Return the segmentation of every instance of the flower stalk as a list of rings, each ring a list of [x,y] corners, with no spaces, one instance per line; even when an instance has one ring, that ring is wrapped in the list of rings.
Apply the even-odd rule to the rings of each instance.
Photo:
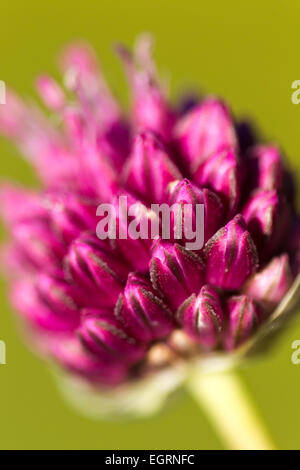
[[[203,409],[211,421],[216,431],[217,431],[228,448],[234,450],[275,450],[276,447],[268,433],[244,385],[236,372],[231,370],[211,373],[204,373],[196,370],[192,373],[188,383],[189,390],[195,400]]]

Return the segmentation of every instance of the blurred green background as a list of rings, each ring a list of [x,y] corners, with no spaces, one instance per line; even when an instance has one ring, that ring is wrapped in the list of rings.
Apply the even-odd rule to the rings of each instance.
[[[300,107],[291,103],[291,83],[300,77],[300,64],[299,1],[252,0],[251,2],[185,0],[119,1],[87,0],[80,2],[65,0],[42,2],[31,0],[12,0],[1,4],[0,15],[0,79],[26,96],[34,96],[32,81],[41,71],[56,74],[55,59],[61,47],[72,39],[85,38],[93,44],[100,56],[109,81],[121,98],[125,99],[125,81],[118,62],[112,52],[112,45],[117,39],[131,45],[137,34],[144,31],[151,31],[157,40],[156,57],[160,70],[170,73],[173,97],[184,87],[192,85],[206,92],[218,94],[230,102],[237,116],[253,116],[266,139],[276,141],[285,151],[300,183]],[[187,394],[159,415],[143,421],[117,423],[93,421],[77,415],[61,398],[46,366],[23,345],[5,294],[5,282],[1,281],[0,339],[7,343],[7,366],[0,365],[0,449],[7,449],[102,449],[220,449],[223,444],[216,435],[202,412]],[[291,341],[300,338],[300,316],[283,333],[278,343],[262,361],[248,364],[240,372],[278,447],[282,449],[300,449],[300,367],[291,364]],[[12,179],[30,185],[34,179],[30,170],[11,145],[0,141],[0,172],[2,180]]]

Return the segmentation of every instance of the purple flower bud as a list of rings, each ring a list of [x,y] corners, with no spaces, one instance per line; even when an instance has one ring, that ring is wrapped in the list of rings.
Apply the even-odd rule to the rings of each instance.
[[[230,297],[227,302],[227,310],[229,319],[224,339],[224,345],[226,349],[231,350],[237,347],[249,338],[256,330],[261,320],[261,313],[257,305],[246,295]]]
[[[189,204],[194,207],[191,213],[192,221],[185,221],[183,213],[179,220],[175,218],[173,213],[172,224],[172,233],[174,239],[175,237],[175,225],[176,223],[182,226],[184,236],[184,226],[187,222],[195,233],[197,220],[196,215],[196,204],[204,204],[204,242],[211,238],[220,227],[224,218],[222,202],[218,196],[211,190],[204,188],[200,188],[186,179],[185,179],[170,185],[169,186],[169,205],[178,204],[182,205],[184,210],[184,204]],[[185,237],[183,237],[183,242],[187,241]]]
[[[22,248],[16,244],[11,242],[2,246],[2,248],[0,251],[0,271],[4,273],[8,277],[13,279],[17,279],[23,276],[30,276],[36,274],[36,267],[28,257]]]
[[[91,197],[100,199],[99,203],[103,201],[109,202],[119,189],[118,177],[117,172],[113,165],[113,164],[105,154],[100,154],[96,146],[85,142],[81,149],[79,151],[79,158],[81,161],[80,188],[80,192]]]
[[[92,234],[86,234],[72,242],[69,252],[65,259],[65,265],[67,277],[73,281],[82,292],[82,296],[85,298],[86,306],[91,307],[106,306],[113,306],[117,299],[126,282],[129,269],[120,258],[119,254],[112,249],[109,244],[109,240],[102,241]]]
[[[130,335],[119,321],[112,315],[100,315],[96,308],[83,311],[84,316],[80,327],[78,333],[80,339],[85,348],[95,354],[100,360],[115,363],[123,363],[128,364],[136,362],[141,359],[145,352],[145,346]]]
[[[267,259],[269,255],[273,253],[279,246],[288,230],[290,222],[290,211],[287,203],[275,190],[265,191],[257,191],[252,194],[242,212],[252,237],[258,249],[260,255],[262,259]]]
[[[80,235],[83,231],[95,229],[97,221],[96,215],[97,205],[96,201],[88,198],[82,197],[69,193],[53,193],[47,195],[45,203],[49,210],[51,219],[55,232],[67,243],[71,242]]]
[[[183,301],[193,293],[198,293],[204,282],[204,265],[202,259],[192,251],[186,249],[180,245],[162,241],[158,241],[154,246],[150,266],[150,274],[153,287],[161,294],[168,304],[175,310],[180,306]]]
[[[79,296],[75,287],[60,279],[54,278],[45,274],[41,274],[35,284],[29,281],[18,281],[13,284],[12,297],[14,305],[33,326],[50,331],[73,331],[79,326],[80,318],[80,307],[78,303]]]
[[[206,349],[213,349],[218,345],[221,334],[223,330],[223,312],[219,296],[216,290],[208,285],[204,285],[197,296],[194,294],[183,303],[179,308],[177,312],[177,316],[185,331],[188,335],[200,344]]]
[[[66,102],[66,98],[63,91],[56,81],[52,77],[43,75],[39,77],[36,82],[36,87],[39,94],[46,106],[50,109],[54,111],[60,111],[64,107]]]
[[[9,91],[7,91],[5,109],[0,108],[0,132],[15,140],[19,149],[36,169],[42,180],[48,187],[55,188],[63,186],[65,190],[70,189],[74,190],[78,182],[78,163],[74,155],[67,149],[66,142],[59,133],[45,118],[37,109],[30,106],[25,103],[17,96]]]
[[[113,246],[118,249],[130,267],[132,271],[139,271],[144,272],[148,270],[149,263],[151,255],[151,248],[153,241],[151,238],[151,222],[156,215],[133,196],[126,192],[121,192],[113,199],[112,204],[115,212],[116,222],[116,239],[111,241]],[[141,235],[136,239],[130,228],[133,222],[137,232]],[[137,208],[133,215],[129,212],[133,207]],[[142,234],[144,226],[146,228],[145,232],[147,239]]]
[[[12,139],[18,140],[21,136],[23,132],[24,120],[27,111],[24,103],[18,95],[11,90],[9,88],[6,92],[6,102],[5,106],[0,106],[0,133]]]
[[[14,225],[12,229],[12,234],[16,244],[23,253],[26,258],[30,262],[34,269],[42,269],[47,272],[56,273],[61,269],[61,261],[67,250],[66,246],[53,230],[50,221],[42,220],[28,220]]]
[[[279,303],[292,285],[293,279],[287,254],[284,254],[274,259],[262,270],[249,279],[245,286],[244,291],[245,293],[256,301],[262,304],[267,310],[271,309]]]
[[[231,290],[240,289],[248,277],[256,271],[258,267],[258,257],[256,248],[248,231],[242,215],[238,215],[233,219],[227,225],[219,230],[205,245],[204,252],[206,263],[206,281],[216,287]]]
[[[65,76],[65,83],[68,88],[75,92],[79,101],[89,127],[94,128],[100,125],[105,127],[115,121],[120,115],[119,107],[116,101],[112,95],[101,73],[99,63],[96,55],[94,51],[89,45],[82,43],[74,43],[65,48],[61,57],[61,66]]]
[[[13,186],[7,184],[1,187],[0,198],[1,214],[7,224],[11,226],[19,222],[24,222],[30,220],[42,220],[47,219],[48,213],[40,193],[29,191]]]
[[[91,382],[96,384],[100,384],[106,386],[116,386],[125,380],[128,374],[126,367],[122,364],[113,364],[102,361],[96,356],[88,351],[81,343],[77,337],[73,337],[69,338],[60,338],[51,345],[51,354],[58,363],[72,373],[78,375]]]
[[[158,82],[152,56],[152,38],[148,35],[143,35],[138,40],[134,56],[122,45],[118,45],[117,52],[123,63],[128,80],[131,87],[132,97],[132,113],[133,119],[136,129],[149,129],[162,136],[166,142],[170,139],[175,120],[175,116]]]
[[[212,154],[202,163],[196,169],[191,179],[197,184],[211,189],[220,195],[225,205],[226,209],[229,214],[234,214],[238,206],[240,197],[241,183],[241,171],[239,162],[235,151],[231,148],[224,149],[224,148]]]
[[[260,188],[265,190],[280,189],[283,182],[283,173],[284,171],[281,156],[276,146],[257,146],[252,148],[248,155],[247,164],[248,168],[247,175],[247,179],[249,178],[248,184],[247,184],[250,189]]]
[[[68,127],[76,128],[84,131],[86,143],[94,141],[96,154],[99,158],[99,153],[103,156],[100,160],[108,160],[115,169],[120,170],[129,152],[129,127],[127,122],[124,118],[116,101],[109,89],[101,73],[98,62],[93,50],[85,44],[73,44],[65,50],[62,59],[62,65],[65,75],[67,87],[75,92],[79,101],[81,114],[80,119],[80,126],[75,113],[69,114],[66,118]],[[111,173],[102,162],[91,162],[91,166],[95,167],[98,165],[106,177],[112,177]],[[97,186],[97,182],[95,178],[93,184],[100,190],[102,186]],[[84,162],[81,168],[85,168]]]
[[[143,200],[149,203],[163,203],[166,199],[166,190],[169,183],[177,179],[181,179],[181,174],[166,152],[162,143],[152,132],[147,131],[137,135],[134,141],[133,148],[131,155],[125,166],[123,177],[124,182],[128,190],[132,191]]]
[[[55,272],[60,271],[61,258],[65,253],[67,248],[63,241],[58,234],[52,224],[48,208],[43,194],[21,190],[17,188],[7,186],[2,189],[0,196],[0,202],[3,216],[10,227],[12,234],[14,238],[14,242],[8,250],[7,257],[5,253],[6,265],[14,265],[19,272],[25,269],[34,270],[42,268],[49,272]]]
[[[175,328],[174,319],[172,312],[154,290],[149,280],[140,274],[130,273],[124,292],[124,295],[119,298],[115,312],[116,316],[123,322],[134,337],[142,341],[150,341],[164,338]]]
[[[177,124],[174,132],[176,141],[183,155],[189,163],[191,171],[194,172],[200,164],[206,160],[210,155],[215,153],[221,149],[228,147],[237,148],[237,141],[231,117],[227,107],[220,101],[214,98],[208,98],[181,119]]]

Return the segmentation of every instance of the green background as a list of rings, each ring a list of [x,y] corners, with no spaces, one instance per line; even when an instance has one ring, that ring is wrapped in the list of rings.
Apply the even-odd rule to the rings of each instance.
[[[291,103],[291,83],[300,77],[300,1],[254,0],[250,2],[185,0],[117,1],[86,0],[82,2],[64,0],[44,2],[29,0],[12,0],[1,3],[0,11],[0,78],[23,94],[30,96],[34,94],[32,82],[41,71],[56,74],[55,61],[57,53],[64,44],[73,39],[85,38],[94,45],[101,58],[109,80],[118,94],[125,100],[125,82],[118,62],[112,52],[112,45],[117,39],[131,45],[137,34],[148,30],[155,35],[157,43],[156,56],[160,70],[170,72],[173,97],[184,86],[193,85],[207,92],[221,95],[230,102],[236,115],[252,115],[266,139],[277,141],[285,151],[300,180],[300,107]],[[159,415],[143,421],[115,423],[89,420],[78,415],[62,400],[46,366],[23,345],[5,295],[5,282],[1,281],[0,339],[7,343],[7,365],[0,367],[0,448],[144,449],[219,449],[223,445],[212,429],[205,416],[188,395],[184,395]],[[248,364],[240,372],[278,447],[300,449],[300,367],[291,364],[291,341],[300,338],[300,319],[296,319],[283,333],[278,343],[262,361]],[[32,183],[33,175],[25,162],[20,159],[12,145],[0,141],[0,166],[1,180],[13,179],[28,184]]]

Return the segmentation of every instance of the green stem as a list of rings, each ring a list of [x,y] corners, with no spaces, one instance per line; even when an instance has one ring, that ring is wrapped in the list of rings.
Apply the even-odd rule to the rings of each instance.
[[[206,373],[194,373],[188,382],[189,389],[198,404],[202,405],[205,411],[211,420],[216,430],[222,437],[228,448],[238,450],[269,450],[276,449],[253,405],[246,390],[236,374],[230,370],[229,372]]]

